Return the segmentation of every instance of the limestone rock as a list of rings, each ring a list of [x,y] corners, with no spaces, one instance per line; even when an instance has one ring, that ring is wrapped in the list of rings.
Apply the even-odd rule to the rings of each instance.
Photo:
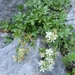
[[[69,12],[68,12],[66,24],[68,25],[71,24],[73,25],[75,31],[75,0],[72,0],[71,3],[72,6]]]
[[[7,45],[4,43],[5,38],[3,37],[8,35],[8,33],[4,33],[0,32],[0,49],[4,47],[5,46]]]
[[[17,11],[17,6],[20,4],[22,4],[26,1],[24,0],[0,0],[0,20],[5,20],[9,19],[15,14],[17,14],[18,9]]]
[[[9,35],[7,34],[9,33],[3,32],[5,33],[0,32],[0,37],[3,38]]]

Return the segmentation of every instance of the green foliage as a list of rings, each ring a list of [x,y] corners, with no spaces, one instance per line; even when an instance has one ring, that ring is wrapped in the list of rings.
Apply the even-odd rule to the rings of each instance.
[[[70,75],[69,71],[68,73],[67,71],[67,75]]]
[[[75,52],[69,52],[63,59],[63,60],[68,67],[70,64],[70,63],[75,62]]]
[[[23,11],[24,7],[23,3],[22,5],[21,3],[19,6],[18,4],[18,9],[19,11]]]
[[[4,42],[4,43],[8,44],[12,42],[12,40],[11,36],[6,36]]]
[[[72,68],[72,72],[67,72],[67,75],[75,75],[75,68]]]
[[[51,10],[50,6],[57,7],[58,9],[58,6],[59,8],[58,3],[62,6],[62,4],[65,8],[65,4],[66,5],[68,1],[66,0],[66,3],[65,0],[62,1],[58,0],[58,2],[55,2],[56,3],[58,4],[53,4],[55,3],[54,2],[54,0],[52,0],[50,3],[49,0],[45,1],[45,0],[44,1],[40,0],[31,0],[30,2],[30,0],[25,3],[27,4],[24,4],[24,7],[25,5],[28,9],[29,10],[25,13],[27,14],[24,14],[20,12],[13,17],[12,20],[9,20],[5,22],[1,22],[2,26],[2,28],[5,28],[11,31],[15,37],[20,37],[22,33],[23,32],[30,33],[34,36],[35,36],[39,33],[45,35],[45,33],[46,31],[51,29],[54,28],[60,29],[63,30],[61,29],[62,27],[65,31],[64,27],[65,28],[64,22],[65,20],[64,18],[66,15],[64,10],[60,12],[56,11],[53,10],[52,12],[52,8]],[[19,9],[23,9],[23,5],[21,5],[19,5]],[[49,3],[51,4],[47,4],[47,2]],[[60,2],[62,3],[60,4],[59,2]]]
[[[75,75],[75,68],[73,68],[72,75]]]
[[[46,4],[49,6],[51,7],[49,8],[52,8],[54,10],[58,10],[59,11],[64,10],[64,9],[69,7],[70,3],[69,5],[70,0],[64,0],[60,1],[62,0],[57,0],[57,2],[54,1],[56,0],[50,0],[52,1],[48,0],[43,0],[45,3]]]

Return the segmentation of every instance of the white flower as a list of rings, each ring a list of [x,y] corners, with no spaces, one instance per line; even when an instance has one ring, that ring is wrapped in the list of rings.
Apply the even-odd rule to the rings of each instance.
[[[42,61],[38,62],[39,66],[45,65],[44,61],[40,60]]]
[[[40,72],[43,72],[48,69],[41,67],[40,67]]]
[[[49,65],[48,67],[51,72],[54,67],[53,66],[53,65]]]
[[[51,39],[52,33],[53,32],[46,32],[46,37],[49,41]]]
[[[48,56],[52,56],[54,53],[52,49],[50,48],[51,49],[46,49],[46,55]]]
[[[53,59],[48,57],[45,59],[47,60],[49,64],[54,64],[55,63]]]
[[[46,63],[42,60],[39,62],[38,63],[40,67],[40,72],[43,72],[48,69],[44,68],[45,64]]]
[[[55,42],[55,41],[57,38],[58,37],[56,33],[55,35],[54,32],[51,37],[51,42]]]
[[[56,33],[55,35],[55,32],[46,32],[46,36],[47,40],[51,42],[55,42],[55,41],[57,38],[58,37]]]
[[[43,72],[46,70],[48,70],[53,71],[51,70],[55,67],[53,67],[55,63],[53,55],[55,55],[54,50],[53,52],[52,48],[49,48],[48,50],[47,48],[44,56],[44,60],[42,60],[39,62],[38,63],[40,67],[40,71]]]
[[[47,70],[53,71],[51,70],[55,67],[53,67],[55,63],[53,59],[52,58],[48,60],[47,59],[45,64],[45,61],[40,61],[39,64],[41,73],[42,72],[46,71]]]

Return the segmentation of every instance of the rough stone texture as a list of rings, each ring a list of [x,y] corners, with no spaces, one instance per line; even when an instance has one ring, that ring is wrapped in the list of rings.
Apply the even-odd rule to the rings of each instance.
[[[0,49],[6,46],[4,42],[4,38],[1,38],[0,36]]]
[[[71,3],[72,7],[75,2],[75,0],[71,0]]]
[[[13,57],[13,56],[16,52],[15,53],[16,48],[18,45],[18,40],[14,40],[12,43],[5,47],[1,49],[0,50],[0,75],[17,75],[15,74],[20,75],[66,75],[65,68],[62,62],[61,58],[62,58],[61,54],[57,57],[55,61],[56,63],[54,66],[54,67],[53,71],[49,72],[51,71],[46,71],[45,73],[41,73],[39,70],[38,63],[37,63],[39,60],[39,52],[38,51],[40,47],[43,47],[43,43],[42,45],[41,40],[39,37],[35,42],[35,49],[29,45],[27,45],[30,50],[28,55],[26,56],[24,61],[20,63],[14,62]]]
[[[71,4],[72,6],[69,12],[68,11],[67,19],[66,23],[67,25],[72,24],[75,30],[75,0],[72,0]]]
[[[9,19],[15,14],[17,13],[17,5],[22,4],[23,4],[25,0],[0,0],[0,20],[4,20]]]
[[[7,34],[8,33],[4,33],[0,32],[0,49],[6,46],[6,44],[4,42],[5,38],[4,38]]]

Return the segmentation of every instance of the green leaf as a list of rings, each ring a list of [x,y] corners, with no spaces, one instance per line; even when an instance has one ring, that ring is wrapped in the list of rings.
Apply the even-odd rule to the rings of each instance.
[[[32,26],[33,24],[34,26],[34,20],[30,20]]]
[[[18,10],[22,11],[24,9],[24,5],[23,4],[19,4],[18,6]]]

